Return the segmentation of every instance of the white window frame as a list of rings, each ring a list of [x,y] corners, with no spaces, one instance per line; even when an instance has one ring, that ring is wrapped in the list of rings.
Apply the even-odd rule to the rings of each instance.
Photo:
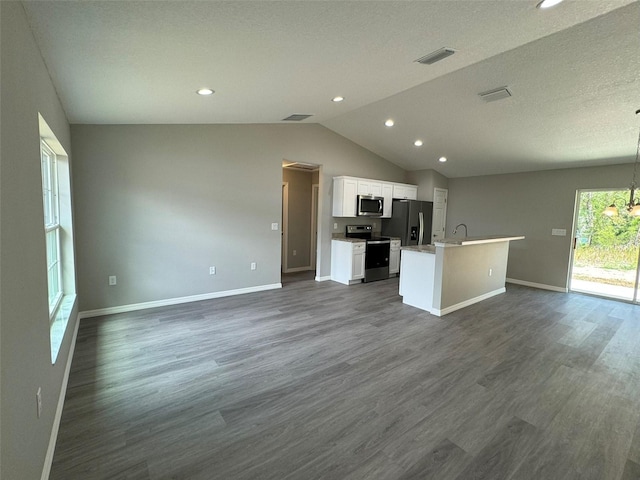
[[[50,324],[54,322],[64,294],[62,267],[61,231],[59,197],[59,183],[57,167],[57,157],[54,150],[41,138],[41,157],[42,179],[45,243],[46,247],[48,296]]]

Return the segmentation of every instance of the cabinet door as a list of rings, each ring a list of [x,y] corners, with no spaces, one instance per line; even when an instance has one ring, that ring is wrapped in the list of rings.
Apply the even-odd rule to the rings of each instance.
[[[365,195],[382,196],[382,183],[378,182],[370,181],[366,180],[362,181],[362,180],[357,182],[358,184],[358,195]]]
[[[382,195],[384,198],[383,213],[382,218],[390,218],[392,215],[393,186],[392,184],[384,183],[382,185]]]
[[[356,252],[353,254],[352,273],[352,280],[360,279],[364,278],[365,262],[365,252]]]
[[[356,217],[357,197],[357,180],[345,179],[344,182],[343,205],[343,217]]]
[[[396,250],[392,249],[391,251],[390,249],[389,269],[389,273],[391,274],[395,274],[399,272],[400,262],[400,250],[398,249]]]
[[[405,186],[405,194],[407,199],[413,200],[417,200],[417,188],[418,187],[406,185],[408,186]]]
[[[334,178],[333,217],[356,217],[357,179],[346,178]]]

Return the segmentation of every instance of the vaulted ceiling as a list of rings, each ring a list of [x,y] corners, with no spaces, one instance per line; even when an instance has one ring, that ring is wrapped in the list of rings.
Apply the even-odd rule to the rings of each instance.
[[[640,4],[631,0],[568,0],[550,9],[536,9],[536,0],[352,1],[24,1],[35,36],[71,123],[129,124],[134,123],[279,123],[291,114],[312,114],[300,123],[319,123],[408,170],[434,169],[449,177],[631,162],[635,157],[640,118],[633,113],[640,108]],[[444,46],[455,50],[455,54],[431,65],[416,63],[417,59]],[[512,97],[487,103],[477,94],[506,85]],[[206,98],[194,92],[204,86],[216,91]],[[383,124],[389,117],[396,123],[392,128]],[[345,97],[343,102],[331,102],[335,96]]]

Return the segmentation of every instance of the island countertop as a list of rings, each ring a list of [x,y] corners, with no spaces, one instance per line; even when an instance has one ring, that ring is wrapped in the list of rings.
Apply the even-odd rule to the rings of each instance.
[[[435,246],[446,247],[450,247],[481,244],[490,243],[525,239],[525,236],[503,235],[490,235],[486,236],[480,236],[457,238],[452,237],[439,239],[434,242]]]
[[[411,251],[430,254],[435,254],[436,250],[436,249],[435,245],[412,245],[408,246],[402,246],[401,249],[403,251]]]

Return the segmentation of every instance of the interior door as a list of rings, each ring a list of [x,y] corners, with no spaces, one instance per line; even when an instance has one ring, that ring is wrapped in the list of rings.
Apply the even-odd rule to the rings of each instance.
[[[448,189],[434,188],[434,202],[433,209],[432,232],[432,242],[436,240],[444,238],[445,234],[446,220],[446,213]]]

